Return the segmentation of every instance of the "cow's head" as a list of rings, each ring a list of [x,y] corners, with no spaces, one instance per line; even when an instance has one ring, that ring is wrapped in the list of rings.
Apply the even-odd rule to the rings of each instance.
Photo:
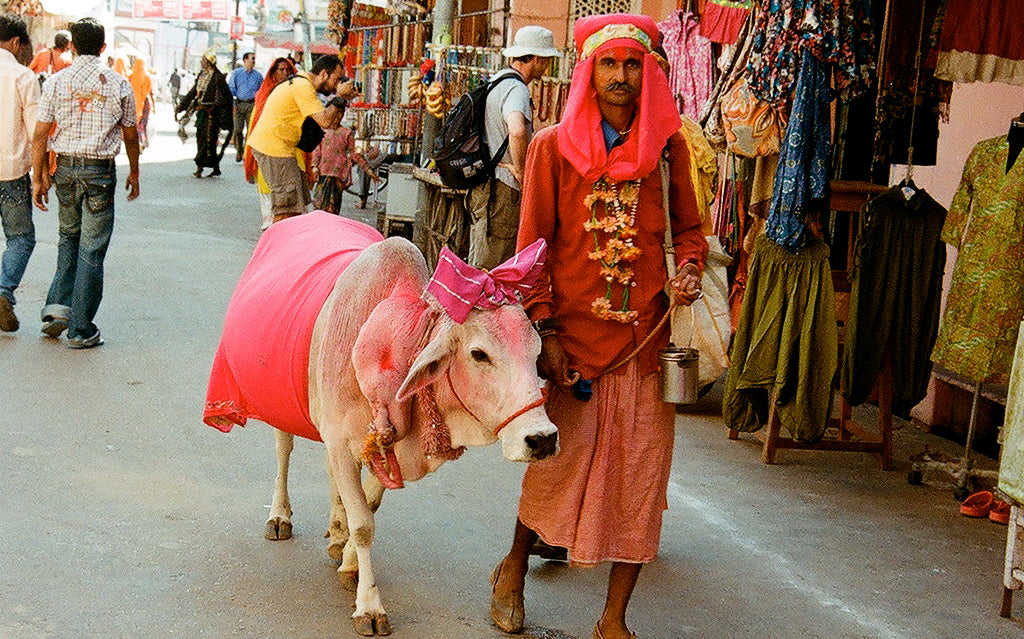
[[[557,430],[548,418],[540,401],[542,397],[536,365],[541,343],[520,306],[502,306],[493,310],[473,310],[463,324],[457,324],[444,315],[440,317],[428,344],[416,358],[398,393],[399,401],[411,396],[428,384],[434,384],[438,405],[449,427],[453,446],[482,446],[501,439],[503,455],[511,461],[533,461],[558,453]]]

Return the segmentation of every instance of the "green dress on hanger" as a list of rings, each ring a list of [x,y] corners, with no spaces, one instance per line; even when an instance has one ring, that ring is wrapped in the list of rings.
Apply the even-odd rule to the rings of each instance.
[[[1024,314],[1024,160],[1019,155],[1010,171],[1006,171],[1009,144],[1006,135],[978,142],[966,162],[961,183],[947,215],[941,239],[959,250],[943,319],[932,355],[933,362],[973,382],[1008,384],[1020,322]]]

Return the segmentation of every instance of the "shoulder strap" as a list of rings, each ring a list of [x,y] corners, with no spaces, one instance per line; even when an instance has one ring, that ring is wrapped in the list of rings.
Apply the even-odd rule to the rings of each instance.
[[[506,79],[517,79],[526,86],[525,80],[516,72],[514,73],[508,73],[488,82],[487,95],[496,86]],[[507,150],[510,136],[506,135],[502,143],[492,157],[490,162],[492,170],[496,166]],[[481,119],[482,124],[485,121]]]
[[[666,147],[663,151],[658,163],[659,172],[661,178],[663,207],[666,225],[665,230],[664,247],[667,270],[669,279],[675,278],[676,272],[676,266],[671,225],[670,204],[670,169],[668,159],[668,148]]]

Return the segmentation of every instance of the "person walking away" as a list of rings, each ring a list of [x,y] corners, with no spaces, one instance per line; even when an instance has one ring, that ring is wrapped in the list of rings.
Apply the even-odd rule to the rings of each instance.
[[[573,25],[577,57],[562,122],[540,131],[531,143],[525,168],[518,244],[521,248],[543,237],[550,251],[542,275],[523,303],[543,342],[537,366],[548,381],[547,414],[559,431],[561,455],[530,464],[524,476],[512,547],[492,573],[491,619],[505,632],[520,632],[525,616],[523,592],[530,551],[538,537],[551,546],[568,548],[571,561],[584,564],[611,563],[605,605],[591,635],[597,639],[627,639],[626,610],[642,566],[656,558],[673,451],[674,407],[661,401],[657,350],[668,343],[669,329],[660,322],[669,309],[668,289],[677,304],[689,305],[700,296],[700,275],[708,249],[689,176],[687,146],[679,131],[681,124],[668,83],[650,52],[659,35],[653,19],[643,15],[613,14],[582,17]],[[669,282],[663,247],[666,223],[659,163],[664,150],[668,159],[670,228],[678,274]],[[649,334],[651,343],[637,350]]]
[[[27,27],[23,18],[15,13],[0,14],[0,216],[5,238],[5,246],[0,262],[0,331],[11,332],[18,330],[19,322],[14,310],[16,301],[14,292],[20,284],[35,245],[35,232],[32,216],[32,200],[29,173],[31,162],[30,150],[32,133],[34,129],[39,98],[39,85],[33,72],[16,58],[30,43]]]
[[[38,75],[40,86],[50,76],[71,65],[72,61],[70,49],[70,33],[65,30],[56,31],[53,46],[38,53],[32,60],[28,67]]]
[[[311,200],[309,185],[296,158],[296,151],[302,135],[303,123],[307,118],[326,131],[339,126],[342,101],[359,95],[351,80],[339,85],[344,70],[341,61],[336,55],[324,55],[315,62],[309,75],[293,75],[275,86],[268,97],[258,119],[250,131],[247,144],[251,148],[258,167],[269,188],[274,222],[306,212]],[[337,91],[337,98],[324,107],[316,94],[329,95]]]
[[[128,81],[105,65],[99,57],[105,46],[105,28],[93,18],[84,18],[70,25],[71,46],[76,56],[71,67],[49,79],[44,85],[32,142],[33,182],[32,187],[34,204],[46,212],[51,178],[46,166],[47,141],[51,127],[57,127],[51,144],[57,155],[55,172],[52,178],[58,201],[59,238],[56,271],[42,311],[42,333],[56,339],[67,329],[68,349],[92,348],[103,343],[100,331],[94,322],[102,297],[104,280],[103,263],[113,230],[116,177],[115,158],[123,141],[129,162],[129,171],[125,182],[128,202],[139,196],[139,153],[133,91]]]
[[[168,86],[170,91],[172,107],[173,111],[176,113],[180,94],[181,82],[181,76],[177,68],[174,68],[168,79]]]
[[[155,107],[155,101],[153,95],[153,85],[152,78],[142,58],[135,58],[129,80],[132,87],[136,110],[137,127],[140,151],[148,147],[148,136],[147,129],[149,118]]]
[[[507,149],[490,179],[472,189],[466,197],[471,219],[468,262],[477,268],[492,269],[514,255],[518,228],[523,170],[532,131],[532,110],[529,83],[542,77],[549,67],[552,59],[563,54],[553,46],[553,33],[542,26],[523,26],[516,32],[512,46],[502,52],[510,61],[508,67],[497,72],[491,79],[492,83],[509,74],[517,79],[497,83],[487,95],[484,118],[487,145],[492,154],[497,153],[507,137]]]
[[[339,215],[344,190],[352,184],[351,172],[353,164],[357,164],[375,182],[380,184],[381,180],[367,160],[355,148],[355,133],[347,126],[340,125],[336,128],[326,131],[323,139],[312,155],[313,174],[317,180],[312,193],[314,208]],[[345,108],[341,106],[339,118],[344,117]]]
[[[255,53],[249,51],[243,55],[243,66],[233,71],[227,84],[234,99],[234,115],[233,138],[236,150],[236,162],[241,162],[244,156],[245,140],[248,131],[247,127],[252,114],[256,93],[262,85],[263,77],[255,68]]]
[[[183,98],[177,108],[178,112],[193,110],[196,115],[196,125],[197,151],[194,159],[196,169],[193,175],[198,178],[222,175],[219,166],[221,157],[218,147],[221,130],[229,130],[232,126],[231,111],[231,95],[223,73],[216,67],[216,57],[214,51],[207,51],[201,59],[202,69],[193,86]],[[211,172],[205,176],[201,173],[204,168],[212,168]]]

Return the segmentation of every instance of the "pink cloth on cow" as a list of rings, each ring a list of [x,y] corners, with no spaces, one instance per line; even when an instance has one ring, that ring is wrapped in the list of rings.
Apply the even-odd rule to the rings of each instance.
[[[667,493],[674,439],[674,407],[660,400],[660,373],[642,374],[635,358],[618,370],[594,380],[592,400],[585,402],[575,399],[570,389],[550,386],[545,411],[559,430],[560,455],[529,464],[524,476],[518,518],[548,544],[569,548],[571,561],[588,564],[609,561],[648,563],[657,556],[663,511],[667,508]]]
[[[225,417],[235,424],[244,425],[248,419],[258,419],[289,433],[320,441],[317,431],[311,420],[308,405],[308,370],[311,339],[315,321],[338,277],[365,248],[385,238],[368,225],[320,211],[276,222],[264,232],[234,291],[227,310],[221,342],[215,357],[209,381],[204,417],[206,423],[226,432],[232,428],[211,422],[212,417]]]
[[[445,246],[441,250],[437,266],[427,286],[427,291],[433,294],[447,314],[458,324],[462,324],[472,308],[493,309],[504,304],[519,304],[534,285],[542,272],[545,263],[546,241],[541,237],[490,271],[478,269],[467,264]]]

